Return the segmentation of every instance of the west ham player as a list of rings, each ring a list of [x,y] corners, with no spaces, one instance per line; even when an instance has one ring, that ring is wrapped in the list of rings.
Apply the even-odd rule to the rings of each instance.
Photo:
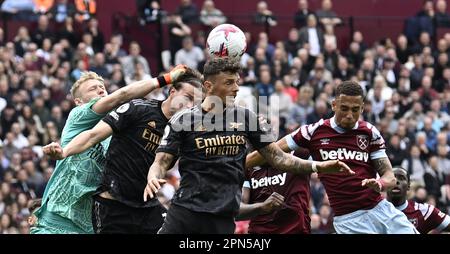
[[[163,222],[163,215],[167,212],[156,198],[143,203],[141,190],[145,187],[148,170],[154,160],[156,148],[158,147],[168,120],[177,111],[183,108],[192,107],[196,88],[198,97],[201,100],[201,74],[189,68],[171,87],[168,98],[164,101],[136,99],[122,105],[105,116],[93,129],[82,132],[62,149],[57,149],[60,153],[52,155],[60,159],[80,153],[96,145],[106,138],[112,135],[110,145],[106,155],[106,162],[103,169],[101,183],[94,198],[92,221],[95,233],[129,233],[133,234],[146,233],[157,233]]]
[[[240,67],[239,62],[228,58],[214,58],[206,63],[204,69],[204,87],[206,91],[206,97],[202,104],[176,114],[170,121],[166,129],[164,137],[157,151],[156,158],[149,171],[148,182],[143,194],[144,199],[151,197],[160,189],[160,182],[176,155],[180,155],[179,169],[181,176],[180,187],[175,195],[160,233],[233,233],[235,228],[234,218],[239,209],[241,197],[241,190],[244,178],[244,166],[247,140],[267,158],[276,167],[298,173],[303,172],[309,173],[316,169],[322,172],[337,172],[342,170],[349,174],[353,173],[345,164],[337,160],[322,162],[312,162],[299,159],[281,151],[268,137],[270,134],[262,128],[255,114],[247,109],[234,106],[234,99],[239,88],[238,84]]]
[[[350,176],[345,176],[341,174],[319,174],[320,180],[324,185],[330,201],[331,206],[335,213],[334,224],[337,233],[416,233],[417,231],[404,215],[397,210],[392,204],[381,197],[380,192],[387,190],[395,186],[395,179],[390,162],[385,152],[385,142],[377,129],[368,122],[358,120],[363,110],[364,101],[363,90],[357,82],[351,81],[345,81],[337,87],[335,99],[332,103],[332,110],[336,113],[331,119],[321,120],[317,123],[303,126],[277,142],[283,151],[297,150],[301,147],[308,149],[313,159],[323,161],[339,159],[348,164],[357,174]],[[249,168],[262,163],[261,156],[254,152],[249,157],[247,161]],[[376,179],[377,172],[381,177]]]
[[[91,214],[92,200],[91,196],[100,183],[100,175],[105,159],[104,155],[109,144],[108,139],[82,153],[74,156],[70,156],[57,162],[55,169],[45,189],[42,200],[42,206],[33,213],[37,219],[36,223],[31,229],[31,233],[57,233],[61,234],[68,233],[94,233],[91,221],[92,213]],[[103,78],[92,72],[85,73],[72,85],[71,94],[77,106],[70,112],[61,136],[61,146],[65,146],[78,134],[95,126],[109,111],[131,99],[143,97],[155,89],[174,81],[187,69],[183,66],[179,66],[169,73],[155,79],[139,81],[122,88],[109,95],[105,88]],[[43,148],[44,153],[52,153],[53,144]]]
[[[425,234],[429,233],[431,230],[444,231],[450,232],[450,217],[433,206],[425,203],[418,203],[412,200],[406,200],[407,194],[410,188],[410,178],[406,169],[399,167],[395,167],[393,170],[395,176],[397,180],[396,186],[387,192],[387,198],[395,207],[406,215],[411,223],[415,226],[420,233]]]
[[[237,219],[243,220],[250,219],[248,232],[251,234],[309,234],[311,230],[310,223],[309,209],[310,191],[310,174],[294,174],[273,168],[269,165],[266,165],[247,170],[246,177],[242,191],[242,199]],[[300,149],[294,155],[300,158],[308,158],[308,153]]]

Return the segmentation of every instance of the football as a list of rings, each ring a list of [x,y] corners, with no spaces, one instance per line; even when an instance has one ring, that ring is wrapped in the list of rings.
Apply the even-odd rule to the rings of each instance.
[[[236,26],[232,24],[223,24],[214,28],[209,34],[206,42],[206,46],[211,57],[223,57],[240,58],[244,53],[246,49],[246,39],[244,34],[242,30]]]

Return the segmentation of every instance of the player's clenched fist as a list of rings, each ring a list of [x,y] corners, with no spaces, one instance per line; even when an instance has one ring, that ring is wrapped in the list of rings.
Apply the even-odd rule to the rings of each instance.
[[[282,207],[282,206],[284,202],[284,196],[276,192],[273,192],[263,203],[262,210],[264,214],[270,213]]]
[[[169,72],[157,78],[158,79],[159,87],[162,87],[169,84],[172,84],[178,81],[183,75],[191,70],[185,65],[178,65]]]
[[[63,153],[63,149],[59,143],[53,142],[47,145],[42,148],[44,153],[45,154],[49,156],[51,158],[56,160],[60,160],[65,158],[64,154]]]

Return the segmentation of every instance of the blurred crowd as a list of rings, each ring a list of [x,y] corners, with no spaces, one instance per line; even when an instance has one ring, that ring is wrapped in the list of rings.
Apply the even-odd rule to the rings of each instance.
[[[246,33],[248,48],[240,60],[244,68],[237,100],[242,105],[274,117],[269,117],[280,138],[301,125],[312,123],[332,115],[331,104],[334,88],[343,80],[357,80],[366,91],[366,102],[363,117],[379,129],[386,141],[388,155],[393,165],[405,167],[411,175],[412,185],[410,198],[432,204],[444,212],[450,212],[450,33],[440,37],[426,26],[405,27],[405,31],[392,40],[384,38],[371,45],[366,44],[363,32],[355,31],[348,45],[341,45],[334,32],[334,27],[345,25],[339,15],[333,11],[333,1],[323,0],[319,9],[311,11],[306,0],[292,1],[293,23],[285,40],[274,41],[264,32],[257,34]],[[141,45],[135,41],[125,43],[121,34],[114,34],[105,39],[95,16],[95,1],[70,1],[66,0],[44,1],[5,1],[1,4],[1,10],[17,17],[22,11],[33,13],[29,26],[20,27],[13,39],[6,41],[4,31],[0,29],[0,233],[28,233],[29,203],[42,195],[55,163],[42,154],[41,147],[51,142],[58,142],[68,114],[74,106],[69,91],[72,84],[86,70],[93,71],[104,77],[108,91],[112,92],[136,80],[149,79],[153,76],[148,61],[141,54]],[[167,14],[161,9],[158,1],[138,1],[141,24],[158,21],[164,16],[164,25],[168,26],[169,47],[163,60],[166,70],[175,64],[186,64],[201,71],[208,56],[205,50],[205,40],[209,29],[195,33],[189,24],[202,24],[210,29],[227,21],[226,14],[215,7],[213,0],[205,0],[201,10],[189,0],[181,0],[176,12]],[[313,233],[333,233],[332,212],[323,186],[314,174],[311,178],[311,225]],[[427,1],[414,18],[425,24],[440,25],[448,17],[446,0]],[[260,1],[255,8],[254,23],[277,27],[277,18],[266,1]],[[168,205],[177,186],[179,175],[175,170],[167,175],[169,182],[162,192]],[[164,100],[167,91],[156,91],[148,97]],[[268,105],[253,101],[250,96],[266,96]],[[239,222],[236,230],[239,234],[246,232],[247,222]],[[422,21],[427,17],[432,23]]]

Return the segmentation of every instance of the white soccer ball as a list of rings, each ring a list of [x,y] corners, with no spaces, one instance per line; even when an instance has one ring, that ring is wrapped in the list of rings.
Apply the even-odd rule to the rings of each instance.
[[[206,46],[211,57],[224,57],[239,58],[245,53],[247,44],[245,36],[241,29],[236,26],[232,24],[223,24],[214,28],[209,34],[206,42]]]

